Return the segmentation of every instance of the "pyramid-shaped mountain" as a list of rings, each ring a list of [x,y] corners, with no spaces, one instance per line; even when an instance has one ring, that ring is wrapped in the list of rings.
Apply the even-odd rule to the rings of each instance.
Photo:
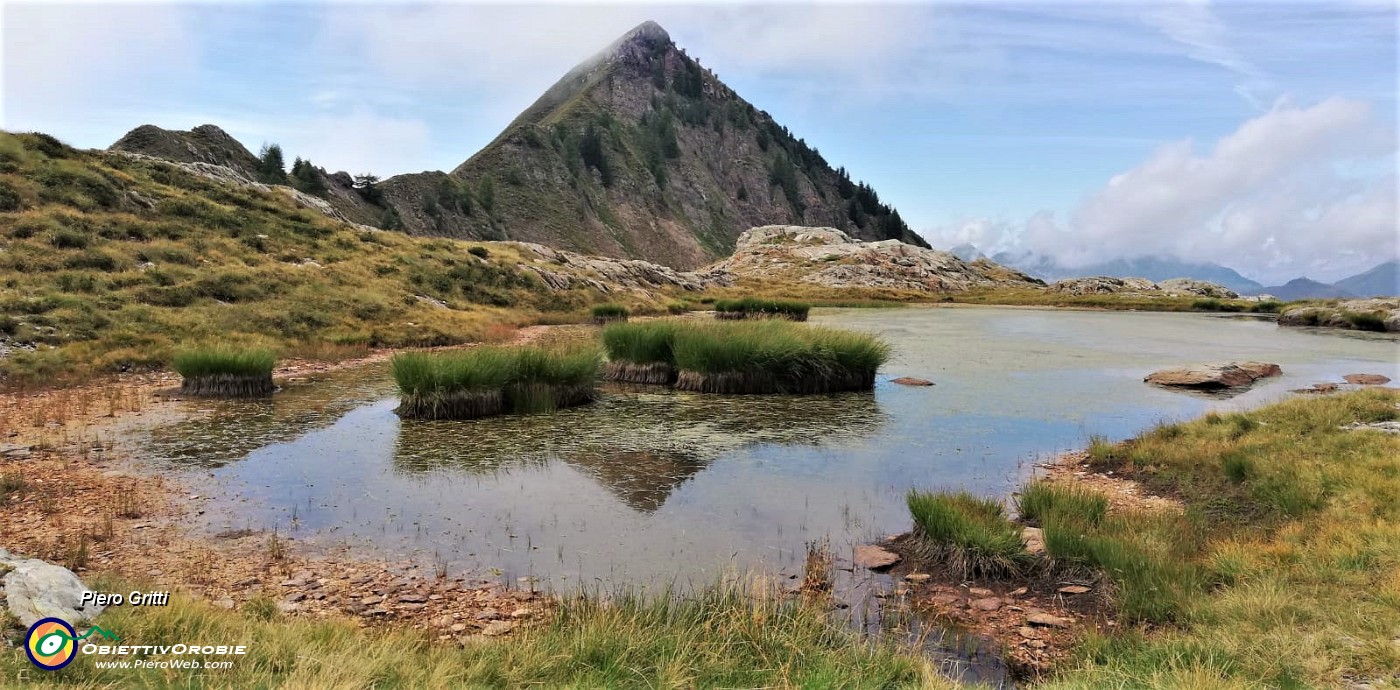
[[[739,96],[683,52],[660,26],[650,21],[630,31],[608,48],[573,69],[521,114],[494,141],[449,174],[431,173],[396,176],[380,184],[397,217],[390,220],[410,233],[528,241],[593,254],[646,259],[681,268],[697,267],[730,253],[740,232],[757,225],[788,224],[836,227],[859,239],[896,239],[927,246],[869,186],[853,182],[844,170],[833,169],[820,153]]]

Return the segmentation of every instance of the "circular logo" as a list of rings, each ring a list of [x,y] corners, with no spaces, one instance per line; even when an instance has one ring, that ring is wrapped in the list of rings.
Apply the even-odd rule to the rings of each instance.
[[[43,618],[30,627],[25,639],[25,650],[30,661],[38,667],[45,670],[58,670],[69,664],[76,655],[76,630],[64,620],[57,618]]]

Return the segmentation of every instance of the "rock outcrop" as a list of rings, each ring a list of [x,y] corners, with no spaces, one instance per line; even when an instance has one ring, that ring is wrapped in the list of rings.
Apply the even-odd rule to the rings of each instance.
[[[1331,305],[1303,305],[1286,309],[1278,316],[1278,324],[1282,326],[1300,326],[1323,327],[1391,332],[1400,332],[1400,299],[1384,299],[1348,300]]]
[[[1145,382],[1161,386],[1207,390],[1233,389],[1248,386],[1258,379],[1281,375],[1281,369],[1277,364],[1246,361],[1220,364],[1195,365],[1158,371],[1146,376]]]
[[[1158,283],[1142,278],[1121,278],[1104,276],[1064,279],[1051,284],[1048,290],[1075,296],[1102,294],[1119,294],[1164,297],[1177,297],[1181,296],[1226,299],[1235,299],[1241,296],[1234,291],[1211,282],[1185,278],[1170,279]]]
[[[0,548],[0,572],[4,572],[3,587],[7,609],[24,625],[28,626],[45,617],[57,617],[75,625],[89,621],[101,612],[102,606],[81,603],[83,594],[90,591],[71,570],[37,559],[27,559],[14,556]]]
[[[133,129],[109,147],[110,151],[140,154],[178,163],[201,163],[233,169],[251,178],[258,165],[258,159],[239,142],[219,127],[209,124],[198,126],[189,131],[169,130],[147,124]]]
[[[753,228],[740,235],[733,255],[704,269],[703,273],[720,278],[787,278],[833,288],[878,288],[909,291],[948,293],[999,287],[1042,287],[1044,282],[987,260],[966,262],[947,252],[919,247],[894,240],[868,242],[855,239],[835,228],[779,225]]]
[[[651,262],[590,256],[554,249],[531,243],[509,242],[503,243],[520,249],[522,254],[539,258],[533,261],[520,263],[518,267],[536,274],[551,291],[562,291],[580,287],[593,288],[605,293],[633,290],[645,291],[668,287],[677,287],[689,291],[699,291],[711,286],[723,286],[731,284],[727,276],[711,274],[686,273]]]

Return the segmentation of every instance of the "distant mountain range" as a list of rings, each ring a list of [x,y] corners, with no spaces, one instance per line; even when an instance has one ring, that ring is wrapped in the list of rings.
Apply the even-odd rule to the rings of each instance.
[[[1216,283],[1244,295],[1268,294],[1286,300],[1317,298],[1346,298],[1400,295],[1400,261],[1393,260],[1382,263],[1362,273],[1328,284],[1302,277],[1277,286],[1265,286],[1228,267],[1213,263],[1197,263],[1162,257],[1145,257],[1118,260],[1072,268],[1061,266],[1051,257],[1029,252],[998,252],[990,259],[1048,281],[1092,276],[1137,277],[1158,281],[1174,278],[1190,278]],[[963,244],[948,250],[961,259],[969,262],[986,256],[975,245]]]

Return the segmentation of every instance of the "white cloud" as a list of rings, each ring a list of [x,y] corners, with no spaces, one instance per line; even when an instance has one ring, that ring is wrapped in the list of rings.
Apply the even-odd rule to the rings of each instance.
[[[0,10],[4,12],[3,55],[4,90],[3,125],[6,129],[44,129],[49,122],[68,115],[74,109],[90,109],[95,101],[117,107],[151,98],[157,93],[196,78],[199,62],[199,45],[194,39],[186,10],[172,5],[68,5],[28,2],[6,2]]]
[[[310,160],[331,171],[344,170],[353,174],[384,171],[405,172],[422,170],[432,151],[432,138],[428,125],[420,119],[386,116],[364,108],[357,108],[345,113],[314,118],[281,127],[270,135],[268,139],[278,141],[286,151]]]
[[[1398,255],[1396,176],[1366,172],[1368,164],[1393,162],[1396,151],[1395,131],[1377,126],[1366,103],[1334,98],[1306,108],[1283,104],[1243,124],[1202,156],[1190,138],[1164,145],[1137,166],[1110,179],[1104,187],[1080,203],[1063,225],[1048,213],[1039,214],[1012,236],[997,224],[964,223],[964,232],[934,233],[938,237],[970,237],[984,228],[999,228],[987,237],[1002,246],[1013,244],[1074,267],[1122,258],[1168,256],[1190,261],[1215,261],[1269,282],[1305,275],[1332,281]]]
[[[1175,0],[1161,5],[1151,6],[1144,13],[1144,19],[1170,38],[1186,47],[1190,58],[1221,67],[1235,74],[1239,79],[1234,91],[1257,108],[1264,109],[1263,95],[1273,88],[1270,80],[1259,68],[1243,57],[1227,43],[1227,28],[1212,9],[1209,0]]]

